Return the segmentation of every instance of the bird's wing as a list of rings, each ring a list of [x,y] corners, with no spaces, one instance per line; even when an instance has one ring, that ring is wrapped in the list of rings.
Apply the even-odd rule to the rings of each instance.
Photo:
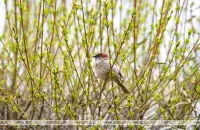
[[[115,65],[114,65],[112,69],[117,75],[119,79],[120,78],[122,81],[123,77],[123,76],[120,70],[119,66]]]
[[[123,76],[121,72],[119,70],[118,74],[119,74],[122,79],[123,77]]]

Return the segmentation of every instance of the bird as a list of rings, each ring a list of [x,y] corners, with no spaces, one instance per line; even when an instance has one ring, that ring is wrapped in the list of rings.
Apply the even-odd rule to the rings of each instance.
[[[101,52],[93,56],[95,59],[94,69],[97,76],[97,78],[98,78],[105,81],[113,81],[115,82],[120,86],[122,90],[125,94],[129,93],[129,92],[122,82],[123,81],[123,77],[121,72],[119,66],[118,67],[115,63],[114,65],[110,64],[110,58],[108,54],[103,52]]]

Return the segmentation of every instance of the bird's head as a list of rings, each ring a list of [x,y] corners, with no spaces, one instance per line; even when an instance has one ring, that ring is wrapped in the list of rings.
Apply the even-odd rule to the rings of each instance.
[[[109,58],[108,54],[102,52],[98,54],[94,56],[93,56],[96,60],[101,59],[103,59],[107,58],[105,59]]]

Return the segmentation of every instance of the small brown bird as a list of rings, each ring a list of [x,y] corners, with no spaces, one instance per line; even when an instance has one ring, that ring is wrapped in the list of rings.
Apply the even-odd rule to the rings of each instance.
[[[97,77],[103,80],[112,81],[116,82],[121,88],[122,89],[124,93],[129,93],[129,92],[123,84],[122,81],[123,77],[121,71],[120,73],[120,69],[119,66],[115,65],[112,66],[112,70],[109,62],[110,59],[108,55],[109,54],[104,53],[100,53],[92,57],[96,58],[95,59],[95,66],[94,64],[95,71],[97,75]],[[112,74],[109,73],[112,71]]]

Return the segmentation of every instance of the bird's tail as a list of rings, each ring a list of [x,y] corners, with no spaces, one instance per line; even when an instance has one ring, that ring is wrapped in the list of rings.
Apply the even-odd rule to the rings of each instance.
[[[115,82],[120,86],[122,90],[125,94],[129,93],[129,92],[123,84],[119,79],[116,79]]]

